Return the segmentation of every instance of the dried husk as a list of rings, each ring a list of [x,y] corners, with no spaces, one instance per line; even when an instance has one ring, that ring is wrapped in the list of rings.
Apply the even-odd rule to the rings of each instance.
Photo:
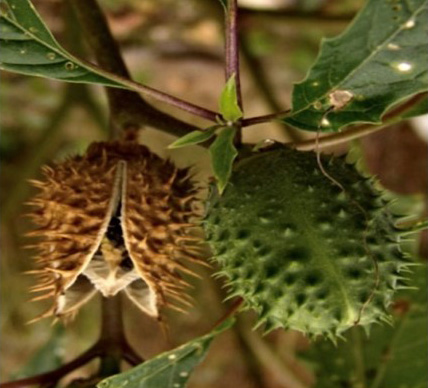
[[[38,269],[34,271],[38,279],[38,283],[31,292],[42,293],[33,300],[51,298],[53,302],[51,308],[36,319],[51,315],[62,318],[71,318],[78,309],[99,291],[107,298],[123,290],[130,299],[143,311],[153,317],[159,317],[160,308],[165,305],[182,310],[173,301],[188,305],[189,299],[184,290],[189,285],[179,273],[195,274],[184,265],[183,261],[203,262],[199,248],[200,238],[191,233],[197,225],[198,214],[194,208],[197,192],[187,169],[180,169],[149,151],[147,147],[131,142],[117,142],[94,142],[83,156],[76,156],[43,168],[44,180],[31,182],[41,190],[31,203],[36,209],[30,214],[39,228],[29,234],[40,237],[37,246],[39,253],[36,259]]]

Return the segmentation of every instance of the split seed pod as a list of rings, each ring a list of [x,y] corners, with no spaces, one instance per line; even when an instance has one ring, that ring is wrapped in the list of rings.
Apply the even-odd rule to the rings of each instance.
[[[84,156],[77,156],[43,169],[45,180],[31,182],[42,191],[29,203],[37,208],[31,215],[39,228],[29,234],[42,237],[36,246],[40,252],[36,260],[39,269],[32,271],[38,278],[38,285],[32,288],[32,292],[44,293],[33,300],[52,298],[53,304],[50,309],[36,319],[51,316],[69,318],[99,291],[105,297],[111,297],[122,291],[143,311],[153,317],[158,317],[161,306],[181,309],[170,302],[174,300],[189,305],[188,298],[183,289],[190,285],[182,279],[179,272],[196,275],[181,262],[187,260],[203,264],[197,246],[200,239],[190,234],[197,216],[193,206],[197,191],[190,179],[187,169],[178,169],[171,162],[163,160],[151,152],[144,146],[129,142],[103,142],[91,144]]]

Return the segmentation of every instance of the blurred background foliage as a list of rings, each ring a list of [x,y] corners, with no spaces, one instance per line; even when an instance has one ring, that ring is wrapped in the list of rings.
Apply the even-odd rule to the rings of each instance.
[[[0,199],[2,212],[1,237],[1,337],[2,360],[0,372],[2,381],[45,371],[79,354],[95,340],[99,325],[99,300],[95,299],[82,309],[76,320],[63,329],[59,326],[52,328],[49,319],[30,325],[25,323],[43,310],[43,303],[30,304],[27,290],[33,280],[22,272],[31,269],[31,251],[23,248],[30,242],[24,235],[32,227],[24,215],[28,210],[25,203],[33,193],[27,181],[38,177],[41,164],[84,151],[90,142],[109,138],[109,125],[105,93],[101,87],[68,84],[2,72],[0,157],[2,166]],[[214,110],[224,81],[223,61],[222,11],[217,0],[99,0],[134,78],[159,89]],[[362,5],[362,0],[248,0],[240,2],[243,9],[241,21],[244,108],[247,116],[261,115],[289,107],[293,82],[301,80],[316,57],[321,37],[338,35]],[[297,333],[278,330],[262,338],[248,330],[252,320],[251,314],[243,314],[236,327],[215,341],[207,358],[191,379],[190,387],[283,387],[294,388],[310,385],[313,381],[312,373],[295,353],[309,345]],[[407,203],[421,213],[427,188],[427,145],[420,133],[420,121],[404,122],[366,137],[358,143],[366,168],[378,176],[385,187],[403,195]],[[180,344],[207,331],[226,309],[221,283],[210,278],[207,270],[204,281],[194,282],[195,307],[186,315],[168,313],[174,344]],[[72,52],[91,60],[91,56],[75,19],[63,0],[33,0],[34,4],[61,43]],[[199,147],[173,151],[165,149],[175,138],[152,128],[144,128],[140,135],[140,141],[162,156],[171,158],[181,166],[195,164],[198,178],[206,181],[210,173],[207,151]],[[148,358],[166,349],[158,325],[127,303],[125,320],[129,338],[142,355]],[[244,130],[244,141],[255,142],[267,138],[290,141],[284,128],[275,124],[264,124]],[[426,236],[417,240],[412,249],[422,257],[427,257]],[[176,116],[200,126],[205,123],[184,113],[173,111]],[[77,376],[89,376],[96,366],[91,364]],[[348,146],[341,146],[327,151],[343,153]],[[314,134],[300,133],[301,138]],[[421,130],[427,132],[425,120]],[[153,104],[166,111],[165,106]]]

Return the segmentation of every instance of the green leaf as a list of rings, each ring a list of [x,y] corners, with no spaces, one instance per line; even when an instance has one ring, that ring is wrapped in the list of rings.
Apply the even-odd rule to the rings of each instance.
[[[209,149],[214,176],[217,178],[217,186],[221,194],[228,183],[232,170],[233,162],[238,153],[234,145],[234,138],[236,134],[236,129],[232,127],[226,127],[221,130],[216,139]]]
[[[238,103],[235,73],[229,79],[226,84],[222,92],[219,103],[219,109],[222,116],[225,120],[232,123],[240,119],[243,115]]]
[[[103,71],[74,57],[60,46],[42,20],[32,4],[29,0],[1,0],[0,29],[0,69],[30,75],[51,78],[69,82],[92,83],[120,87],[120,82],[103,73]]]
[[[215,135],[215,131],[220,127],[216,125],[209,128],[203,131],[194,131],[189,133],[178,139],[167,147],[170,149],[180,148],[185,146],[194,145],[204,142],[208,140]]]
[[[187,343],[171,351],[166,352],[154,358],[149,360],[138,366],[118,375],[106,379],[100,382],[97,386],[99,388],[117,388],[121,387],[132,388],[142,387],[147,388],[168,388],[185,387],[192,371],[203,359],[213,338],[222,332],[230,328],[234,324],[234,319],[229,319],[210,333]]]
[[[365,387],[370,388],[424,388],[428,379],[428,356],[426,351],[428,343],[428,335],[426,329],[428,323],[427,314],[427,297],[426,293],[427,283],[425,265],[417,268],[412,286],[418,287],[418,291],[410,290],[403,292],[398,297],[394,308],[396,319],[393,327],[377,327],[371,331],[369,339],[359,327],[354,327],[337,348],[327,340],[314,345],[306,357],[316,366],[317,388]]]
[[[426,66],[428,62],[428,45],[427,34],[428,0],[406,0],[388,1],[370,0],[346,31],[337,37],[323,41],[318,59],[305,80],[295,86],[293,93],[293,110],[291,116],[282,120],[288,124],[301,129],[310,130],[334,131],[353,123],[359,122],[378,123],[385,111],[394,104],[410,96],[428,89],[428,74]]]

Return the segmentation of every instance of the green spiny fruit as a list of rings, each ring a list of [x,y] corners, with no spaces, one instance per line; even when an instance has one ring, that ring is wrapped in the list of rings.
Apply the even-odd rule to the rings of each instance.
[[[244,159],[237,164],[229,184],[221,197],[213,190],[209,199],[204,227],[213,252],[213,259],[222,267],[218,274],[226,276],[230,297],[241,296],[249,307],[259,312],[258,326],[264,324],[267,331],[280,327],[298,330],[310,336],[326,335],[332,338],[357,323],[366,327],[375,322],[388,321],[387,309],[395,290],[403,286],[404,275],[409,265],[400,249],[399,230],[393,225],[396,220],[389,210],[381,192],[375,188],[373,178],[364,178],[342,158],[321,157],[321,169],[314,152],[300,152],[283,147],[258,153]]]

